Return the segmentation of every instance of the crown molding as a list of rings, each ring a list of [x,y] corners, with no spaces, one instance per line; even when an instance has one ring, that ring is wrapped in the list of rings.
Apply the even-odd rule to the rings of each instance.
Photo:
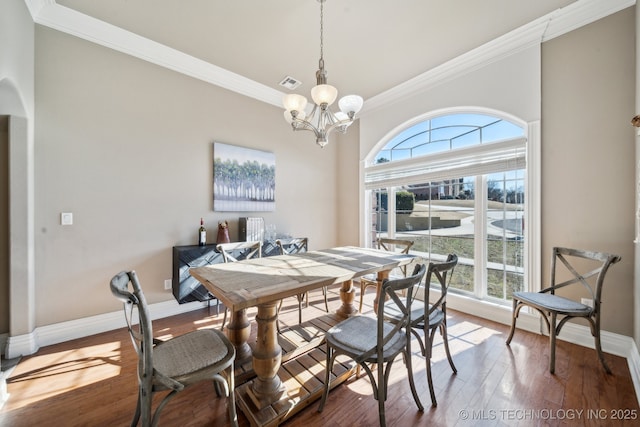
[[[267,103],[281,107],[284,93],[257,82],[172,48],[100,20],[94,18],[58,4],[53,0],[25,0],[25,1],[35,23],[69,34],[177,72]]]
[[[570,5],[556,10],[544,16],[455,58],[416,77],[390,89],[365,101],[362,111],[358,116],[363,117],[381,108],[403,100],[419,91],[424,91],[468,73],[474,70],[531,47],[535,46],[631,6],[635,5],[635,0],[579,0]]]
[[[620,11],[636,4],[636,0],[580,0],[564,8],[558,10],[550,16],[548,28],[543,36],[543,42],[557,37]]]
[[[123,29],[57,4],[54,0],[24,0],[35,23],[69,34],[177,72],[264,102],[279,107],[284,93],[240,75]],[[428,71],[418,76],[366,100],[360,118],[378,109],[403,100],[419,91],[423,91],[530,47],[535,46],[636,4],[635,0],[580,0],[561,8]]]
[[[542,17],[528,24],[510,32],[481,46],[444,63],[428,71],[375,96],[365,101],[361,117],[400,101],[420,91],[424,91],[457,78],[470,72],[530,47],[538,45],[541,41],[548,22],[548,17]]]

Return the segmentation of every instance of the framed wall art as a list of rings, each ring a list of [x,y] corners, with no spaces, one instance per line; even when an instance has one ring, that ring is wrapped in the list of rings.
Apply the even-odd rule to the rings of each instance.
[[[216,142],[213,143],[213,203],[214,211],[232,211],[236,212],[253,211],[275,211],[275,154],[268,152]]]

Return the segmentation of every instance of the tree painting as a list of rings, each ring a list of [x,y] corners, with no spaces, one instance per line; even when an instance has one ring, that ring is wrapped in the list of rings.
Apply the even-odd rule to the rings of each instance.
[[[257,150],[214,142],[214,169],[213,190],[214,211],[275,211],[275,154]]]

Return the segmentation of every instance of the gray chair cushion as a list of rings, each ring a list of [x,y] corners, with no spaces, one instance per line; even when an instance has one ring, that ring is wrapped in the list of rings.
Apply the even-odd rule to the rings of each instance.
[[[169,377],[175,378],[206,368],[220,361],[228,356],[228,347],[220,336],[222,335],[219,331],[210,329],[204,329],[191,332],[174,338],[158,345],[153,349],[154,368],[159,372]]]
[[[329,335],[344,348],[349,348],[361,352],[367,351],[375,347],[377,340],[377,320],[367,316],[354,316],[343,321],[329,330],[327,334]],[[403,334],[399,333],[394,336],[385,347],[385,349],[402,343],[405,338]],[[383,327],[385,336],[393,329],[393,325],[385,323]]]
[[[580,303],[560,296],[548,293],[532,292],[514,292],[513,297],[521,301],[544,310],[553,311],[560,313],[572,314],[587,315],[592,311],[592,308],[586,305]]]

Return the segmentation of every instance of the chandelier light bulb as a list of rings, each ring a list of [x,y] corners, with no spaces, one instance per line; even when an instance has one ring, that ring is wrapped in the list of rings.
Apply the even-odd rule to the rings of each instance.
[[[311,89],[311,96],[313,100],[316,105],[320,105],[325,104],[329,107],[336,100],[338,93],[337,89],[333,86],[328,84],[321,84],[317,85]]]
[[[284,108],[288,111],[298,111],[299,113],[304,111],[306,106],[308,102],[305,96],[297,94],[288,94],[283,97],[283,104]]]
[[[338,104],[341,111],[346,114],[351,118],[360,111],[363,105],[363,98],[357,95],[347,95],[340,99]]]

